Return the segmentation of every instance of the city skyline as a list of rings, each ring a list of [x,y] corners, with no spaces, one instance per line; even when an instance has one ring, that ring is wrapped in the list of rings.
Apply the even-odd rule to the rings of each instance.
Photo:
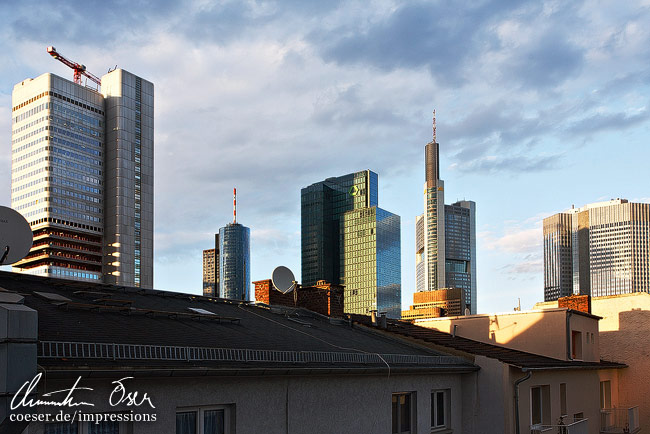
[[[409,305],[415,288],[413,262],[415,218],[421,211],[421,144],[430,139],[430,113],[434,107],[438,113],[438,136],[448,203],[471,198],[481,208],[477,218],[478,312],[512,310],[521,296],[523,308],[543,299],[542,220],[574,203],[578,205],[622,196],[633,202],[650,202],[647,171],[648,98],[650,34],[643,24],[650,16],[646,2],[609,6],[586,2],[571,5],[524,3],[509,9],[498,3],[454,8],[441,4],[375,2],[369,8],[354,8],[352,3],[328,5],[266,4],[233,4],[231,8],[192,3],[179,10],[172,3],[144,12],[136,5],[129,9],[108,3],[97,7],[63,2],[57,10],[40,12],[39,1],[0,6],[2,45],[7,61],[0,65],[0,135],[6,151],[0,156],[0,204],[10,204],[11,89],[14,83],[49,71],[70,80],[72,72],[46,55],[45,46],[54,45],[98,75],[117,64],[156,83],[155,288],[201,293],[201,251],[229,213],[230,186],[237,185],[242,193],[242,216],[251,230],[251,280],[266,279],[276,265],[287,265],[300,277],[300,188],[317,180],[368,167],[382,175],[382,206],[402,216],[402,304]],[[103,22],[93,34],[85,33],[89,21]],[[461,23],[450,31],[445,22]],[[589,181],[569,183],[572,178]]]

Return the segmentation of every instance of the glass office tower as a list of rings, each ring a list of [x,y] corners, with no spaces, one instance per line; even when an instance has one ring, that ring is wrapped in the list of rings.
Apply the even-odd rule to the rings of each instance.
[[[344,281],[345,289],[344,308],[346,313],[368,314],[372,310],[386,313],[390,318],[399,318],[401,314],[401,282],[400,217],[376,206],[349,211],[344,214],[342,231],[344,248]]]
[[[219,243],[219,254],[217,259],[219,264],[218,277],[219,297],[222,298],[238,300],[250,300],[250,229],[238,223],[229,223],[224,227],[220,228],[218,237]]]
[[[329,178],[324,181],[313,184],[301,190],[301,233],[302,285],[315,285],[319,279],[334,284],[342,284],[343,272],[343,266],[342,233],[340,229],[340,223],[345,212],[355,209],[377,206],[378,198],[378,175],[370,170],[366,170],[338,177]]]
[[[476,241],[475,218],[475,201],[460,201],[450,205],[445,205],[445,255],[446,285],[450,288],[460,288],[464,291],[465,305],[470,308],[471,314],[476,314],[477,305],[476,300],[477,296],[476,275]]]
[[[385,311],[391,317],[399,318],[401,311],[400,237],[400,217],[378,208],[378,175],[370,170],[367,170],[329,179],[301,189],[302,285],[315,285],[318,280],[324,280],[330,283],[345,285],[345,312],[367,314],[371,310]]]

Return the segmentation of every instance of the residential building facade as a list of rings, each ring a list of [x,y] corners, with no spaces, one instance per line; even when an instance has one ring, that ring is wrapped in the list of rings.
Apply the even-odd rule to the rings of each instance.
[[[29,254],[13,266],[15,271],[46,276],[150,288],[153,283],[153,84],[124,70],[115,69],[102,77],[102,92],[96,91],[52,74],[47,74],[15,84],[12,96],[12,207],[24,215],[34,232],[34,244]]]
[[[215,233],[215,248],[203,250],[203,259],[202,288],[204,296],[209,296],[218,297],[219,289],[219,235]]]

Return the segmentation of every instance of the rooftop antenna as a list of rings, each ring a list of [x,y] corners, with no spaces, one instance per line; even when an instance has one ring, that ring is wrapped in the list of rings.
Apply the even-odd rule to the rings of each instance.
[[[295,277],[292,271],[288,268],[284,266],[279,266],[274,269],[272,276],[272,283],[274,288],[284,294],[286,294],[296,289],[297,283],[295,280]]]
[[[434,108],[433,113],[433,122],[432,126],[433,132],[433,143],[437,143],[436,132],[436,111]]]
[[[236,224],[236,188],[234,188],[233,191],[233,224]]]

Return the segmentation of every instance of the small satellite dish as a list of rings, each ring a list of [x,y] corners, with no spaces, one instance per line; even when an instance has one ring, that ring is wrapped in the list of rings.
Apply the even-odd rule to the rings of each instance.
[[[272,274],[272,282],[274,287],[279,291],[285,294],[290,292],[295,289],[296,284],[294,275],[290,269],[284,266],[280,266],[275,268]]]
[[[29,224],[21,214],[11,208],[0,206],[0,265],[6,265],[14,263],[22,259],[28,254],[33,242],[33,235]]]

